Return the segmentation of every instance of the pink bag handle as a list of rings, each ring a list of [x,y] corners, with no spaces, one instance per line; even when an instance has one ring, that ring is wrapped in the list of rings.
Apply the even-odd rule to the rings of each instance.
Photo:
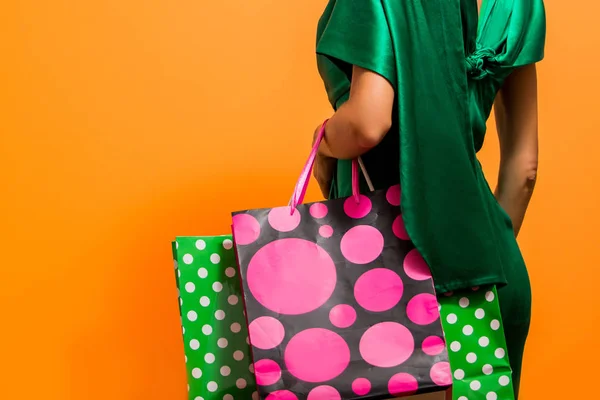
[[[318,153],[318,149],[325,135],[325,127],[328,121],[329,120],[325,120],[320,129],[308,159],[302,171],[299,179],[296,184],[293,194],[289,203],[291,210],[291,214],[295,210],[297,206],[303,202],[316,158]],[[370,190],[373,191],[373,186],[367,174],[361,159],[360,158],[352,161],[352,189],[353,197],[358,204],[360,200],[359,177],[359,168],[361,168],[367,181]]]

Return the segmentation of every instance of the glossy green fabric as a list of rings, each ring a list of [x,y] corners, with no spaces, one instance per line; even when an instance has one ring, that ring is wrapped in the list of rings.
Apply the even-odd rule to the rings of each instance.
[[[507,273],[523,263],[515,241],[510,220],[497,203],[485,179],[476,154],[483,144],[486,121],[490,114],[494,99],[505,78],[516,68],[542,59],[545,35],[545,14],[542,0],[484,0],[479,21],[476,0],[330,0],[319,23],[317,41],[318,67],[325,84],[330,102],[335,109],[348,99],[353,64],[369,69],[385,77],[395,88],[396,97],[392,129],[381,144],[363,157],[377,189],[401,182],[403,216],[409,235],[430,266],[438,293],[473,286],[495,284],[501,287],[507,283]],[[350,196],[350,161],[340,160],[332,197]]]

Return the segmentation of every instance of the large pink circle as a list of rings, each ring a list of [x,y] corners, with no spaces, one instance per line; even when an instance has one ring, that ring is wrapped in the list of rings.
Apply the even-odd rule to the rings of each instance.
[[[381,312],[389,310],[398,304],[402,296],[404,287],[401,279],[398,274],[391,270],[383,268],[377,268],[365,272],[357,281],[354,288],[354,294],[357,301],[360,306],[369,311],[376,312]]]
[[[440,317],[437,299],[434,295],[426,293],[418,294],[410,300],[407,306],[407,316],[412,322],[418,325],[428,325],[436,321]]]
[[[334,232],[333,228],[329,225],[324,225],[319,228],[319,233],[322,237],[326,238],[330,238],[333,234]]]
[[[232,220],[233,230],[234,237],[236,244],[243,245],[247,245],[252,243],[257,240],[260,234],[260,225],[256,219],[252,215],[248,214],[238,214],[233,216]]]
[[[427,264],[417,249],[412,249],[406,256],[403,264],[405,273],[412,279],[419,281],[427,280],[432,278],[431,272]]]
[[[289,232],[295,229],[299,226],[301,220],[301,216],[299,211],[295,209],[291,209],[290,207],[278,207],[271,210],[268,215],[268,221],[272,228],[278,231],[283,232]]]
[[[326,205],[322,203],[316,203],[312,205],[311,205],[309,209],[310,215],[314,218],[319,219],[323,218],[327,215],[328,211],[328,209]]]
[[[283,341],[285,334],[285,330],[282,324],[275,318],[264,316],[256,319],[249,324],[249,332],[250,340],[253,346],[263,350],[273,349],[279,345]]]
[[[292,375],[301,380],[312,383],[328,381],[338,376],[346,369],[350,362],[350,349],[344,339],[338,334],[328,330],[320,328],[314,328],[303,331],[292,337],[285,350],[284,357],[287,368]]]
[[[408,396],[414,394],[418,389],[418,382],[416,378],[409,374],[405,373],[399,373],[391,377],[388,384],[388,389],[391,395],[396,396]]]
[[[372,204],[370,199],[363,195],[359,195],[358,202],[356,200],[354,196],[349,197],[344,203],[344,210],[346,214],[350,217],[355,219],[359,219],[364,217],[369,214],[372,208]]]
[[[352,389],[354,393],[360,396],[364,396],[368,394],[371,390],[371,384],[369,380],[365,378],[359,378],[355,380],[354,380],[352,384]]]
[[[310,391],[309,396],[308,394],[307,400],[341,400],[341,396],[339,392],[334,388],[330,386],[319,386]]]
[[[452,376],[449,362],[438,362],[431,368],[430,375],[431,378],[434,383],[439,386],[450,386],[452,383]]]
[[[257,361],[254,365],[254,368],[256,380],[256,383],[261,386],[267,386],[272,385],[278,382],[281,377],[282,373],[280,366],[276,362],[272,360],[266,359]]]
[[[397,216],[392,225],[392,230],[395,236],[402,240],[410,240],[408,233],[407,233],[403,219],[401,215],[400,215],[398,216]]]
[[[267,396],[266,400],[298,400],[297,396],[292,393],[292,392],[285,390],[280,390],[282,391],[277,391],[273,392]]]
[[[377,367],[387,368],[397,366],[405,362],[412,354],[414,350],[414,339],[410,331],[404,326],[398,323],[392,322],[384,322],[375,325],[368,329],[363,335],[360,341],[359,348],[360,354],[367,363]]]
[[[430,356],[435,356],[440,354],[444,351],[445,347],[445,341],[441,338],[437,336],[430,336],[425,339],[422,344],[422,349],[424,353]]]
[[[387,190],[386,194],[386,198],[389,203],[394,206],[400,206],[401,202],[401,192],[400,185],[394,185]]]
[[[332,308],[329,315],[330,321],[335,327],[340,328],[347,328],[353,325],[356,320],[357,316],[356,311],[350,305],[342,304],[336,306]]]
[[[336,283],[336,269],[333,261],[328,253],[315,243],[306,240],[293,238],[286,238],[269,243],[256,252],[250,261],[247,272],[247,283],[252,294],[258,302],[268,309],[279,314],[292,315],[298,315],[310,312],[323,305],[333,293]]]
[[[364,225],[360,225],[354,227],[347,231],[342,238],[340,246],[342,254],[351,262],[357,264],[366,264],[372,262],[382,253],[384,244],[384,238],[380,231],[371,226]]]

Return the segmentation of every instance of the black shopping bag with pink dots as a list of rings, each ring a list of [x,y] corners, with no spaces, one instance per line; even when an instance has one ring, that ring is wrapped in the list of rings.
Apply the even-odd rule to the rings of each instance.
[[[358,162],[353,165],[354,194],[350,198],[301,205],[323,131],[321,132],[301,176],[289,206],[277,208],[249,210],[233,214],[233,231],[241,274],[256,376],[260,397],[264,400],[312,400],[379,399],[445,390],[453,383],[430,270],[407,236],[400,212],[400,186],[366,195],[358,194]]]

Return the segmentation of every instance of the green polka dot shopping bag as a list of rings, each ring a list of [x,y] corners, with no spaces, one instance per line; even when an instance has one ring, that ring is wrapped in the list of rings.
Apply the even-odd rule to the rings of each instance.
[[[255,383],[248,342],[248,333],[245,318],[240,286],[231,236],[213,236],[209,237],[178,237],[173,244],[176,278],[179,291],[179,300],[184,342],[185,360],[187,369],[189,400],[242,400],[257,399]]]
[[[475,288],[439,296],[441,311],[442,323],[448,348],[450,363],[453,375],[453,400],[514,400],[513,387],[511,377],[511,370],[506,350],[506,344],[496,289],[494,286],[485,288]]]

